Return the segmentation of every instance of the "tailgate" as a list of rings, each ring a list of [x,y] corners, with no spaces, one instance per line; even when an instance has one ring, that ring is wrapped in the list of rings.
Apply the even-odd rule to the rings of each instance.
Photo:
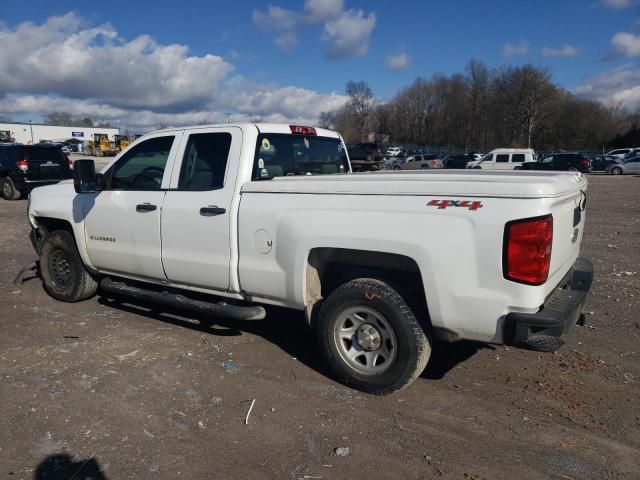
[[[58,180],[71,178],[72,174],[68,164],[68,159],[61,149],[57,148],[42,148],[34,147],[32,148],[25,148],[25,160],[27,161],[28,169],[27,178],[30,180]]]
[[[585,183],[581,190],[553,200],[551,207],[551,212],[553,216],[553,236],[551,260],[547,285],[550,290],[556,287],[578,258],[584,229],[587,198],[587,187]]]

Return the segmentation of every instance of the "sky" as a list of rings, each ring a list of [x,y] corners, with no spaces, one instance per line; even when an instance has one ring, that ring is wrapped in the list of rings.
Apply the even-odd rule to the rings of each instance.
[[[315,124],[320,112],[338,109],[346,100],[344,91],[347,80],[366,80],[379,102],[387,101],[418,77],[461,72],[472,57],[492,68],[530,63],[550,70],[555,83],[580,96],[633,109],[640,107],[640,0],[508,0],[411,1],[319,0],[262,2],[246,0],[232,2],[120,0],[86,2],[3,0],[0,12],[0,117],[38,122],[49,112],[63,111],[140,131],[166,126],[260,119],[269,121]]]

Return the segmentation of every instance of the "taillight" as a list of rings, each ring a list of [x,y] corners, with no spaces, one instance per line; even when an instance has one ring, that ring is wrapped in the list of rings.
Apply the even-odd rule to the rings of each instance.
[[[315,135],[317,134],[315,128],[311,127],[303,126],[290,125],[290,127],[291,133],[295,134],[310,135]]]
[[[521,283],[532,285],[540,285],[546,282],[549,272],[553,233],[553,219],[551,214],[547,216],[518,220],[507,223],[505,227],[503,259],[503,274],[506,279]]]
[[[590,163],[588,159],[584,158],[586,159],[582,159],[581,162],[582,165],[588,167]]]
[[[24,160],[18,160],[16,163],[17,167],[23,172],[26,173],[28,170],[28,163],[27,161],[23,159]]]
[[[67,159],[69,169],[73,169],[73,162],[68,156]]]

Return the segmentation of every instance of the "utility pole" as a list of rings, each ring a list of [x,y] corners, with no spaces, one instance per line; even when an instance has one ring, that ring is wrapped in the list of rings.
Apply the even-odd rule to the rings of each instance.
[[[31,143],[32,144],[34,143],[33,134],[32,124],[32,120],[29,120],[30,127]]]
[[[231,112],[225,112],[226,118],[226,122],[227,124],[230,123],[230,118]]]

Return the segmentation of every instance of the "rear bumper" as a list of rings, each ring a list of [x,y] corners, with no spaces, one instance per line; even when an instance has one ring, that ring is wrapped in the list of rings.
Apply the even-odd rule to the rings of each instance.
[[[507,315],[505,323],[505,338],[509,344],[522,345],[545,350],[554,350],[564,343],[558,338],[583,319],[581,311],[591,286],[593,278],[593,264],[587,259],[579,257],[573,267],[547,299],[538,312],[532,314],[514,312]],[[548,348],[549,345],[555,345],[555,348]],[[544,344],[545,348],[537,348]]]

